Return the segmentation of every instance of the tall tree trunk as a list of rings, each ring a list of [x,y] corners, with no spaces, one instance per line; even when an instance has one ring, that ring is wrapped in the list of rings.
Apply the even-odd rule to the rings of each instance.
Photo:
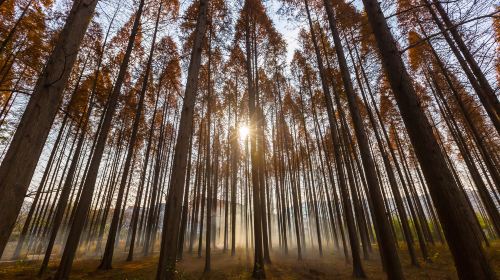
[[[184,103],[182,108],[172,167],[172,173],[164,217],[160,256],[156,279],[172,279],[175,274],[175,265],[176,259],[182,202],[183,189],[185,184],[185,173],[187,161],[187,152],[192,131],[192,122],[198,84],[198,79],[201,61],[202,48],[202,44],[204,40],[207,22],[207,16],[208,0],[200,0],[197,22],[194,33],[195,35],[191,55],[184,97]]]
[[[200,206],[201,192],[201,183],[202,179],[201,176],[203,168],[201,157],[202,153],[203,153],[202,144],[203,122],[201,122],[199,126],[198,145],[197,154],[197,164],[195,181],[194,185],[195,191],[195,196],[193,204],[190,233],[190,238],[189,253],[192,254],[196,235],[196,229],[198,225],[198,219]]]
[[[471,79],[475,79],[473,83],[477,82],[480,88],[477,92],[482,103],[496,128],[498,134],[500,134],[500,104],[498,98],[490,84],[474,58],[466,44],[459,33],[456,25],[452,22],[444,8],[440,2],[436,0],[431,1],[440,15],[447,29],[447,32],[434,14],[432,7],[430,5],[429,0],[425,0],[426,3],[437,24],[445,36],[450,33],[454,40],[463,57],[457,52],[455,52],[459,60],[465,60],[467,64],[461,63],[464,70],[472,72],[473,76],[469,75]],[[448,39],[451,48],[455,48],[453,43]]]
[[[473,122],[472,117],[469,112],[465,107],[464,103],[461,98],[457,90],[450,77],[450,74],[448,70],[444,65],[443,62],[435,50],[432,44],[429,43],[429,46],[438,67],[441,71],[445,79],[448,86],[452,93],[455,100],[459,106],[461,112],[465,120],[466,125],[470,130],[473,139],[476,143],[481,154],[489,171],[492,178],[496,185],[498,190],[500,191],[500,171],[496,168],[494,163],[492,159],[492,153],[488,151],[486,142],[483,136],[478,131],[475,123]],[[425,31],[421,26],[421,28],[425,36]]]
[[[135,243],[139,218],[139,213],[141,210],[140,204],[142,197],[144,186],[146,179],[147,167],[149,163],[150,152],[151,148],[154,131],[154,126],[157,112],[157,108],[159,100],[159,96],[157,96],[155,101],[155,105],[151,121],[144,159],[144,164],[139,181],[139,187],[137,191],[136,200],[134,206],[130,224],[131,230],[130,228],[131,233],[128,256],[127,257],[127,261],[133,261]]]
[[[131,54],[134,46],[135,38],[138,32],[141,17],[144,5],[144,0],[140,1],[135,17],[124,58],[121,63],[120,68],[113,90],[110,94],[106,110],[95,148],[91,161],[85,182],[83,186],[82,192],[75,214],[75,218],[68,236],[65,249],[55,279],[67,279],[69,275],[77,248],[78,244],[84,225],[88,211],[90,207],[101,160],[115,110],[117,106],[118,100],[128,66]]]
[[[132,160],[134,153],[134,148],[136,144],[138,130],[144,104],[145,97],[147,89],[155,47],[159,21],[163,2],[160,2],[157,13],[156,21],[148,59],[145,71],[143,77],[142,85],[136,110],[131,134],[128,149],[121,180],[119,187],[117,198],[108,235],[107,241],[103,257],[99,268],[106,270],[112,268],[112,260],[115,246],[115,242],[122,205],[124,191],[126,186]]]
[[[249,124],[250,152],[251,168],[251,181],[253,201],[253,209],[254,257],[254,264],[252,277],[259,279],[265,278],[265,274],[263,252],[262,228],[260,202],[260,189],[258,176],[259,164],[257,150],[258,118],[257,114],[258,100],[257,94],[255,88],[255,79],[259,78],[254,76],[253,68],[257,68],[257,65],[252,65],[253,56],[252,55],[252,43],[255,37],[251,35],[251,24],[255,24],[254,6],[251,2],[245,1],[245,42],[246,56],[245,67],[247,79],[248,97],[248,106],[250,123]]]
[[[365,93],[356,70],[356,75],[362,96],[363,101],[367,109],[369,118],[371,123],[382,158],[387,174],[389,181],[389,185],[392,191],[396,205],[397,210],[400,217],[403,230],[404,237],[406,241],[411,261],[413,266],[418,266],[418,262],[417,260],[413,243],[413,238],[410,227],[409,221],[404,205],[398,185],[396,179],[395,174],[390,162],[381,138],[379,134],[377,124],[368,104]]]
[[[333,103],[328,84],[324,71],[323,59],[322,59],[315,33],[314,27],[310,15],[308,1],[304,1],[306,8],[311,36],[315,51],[321,79],[327,110],[334,148],[335,160],[339,177],[339,183],[346,219],[347,226],[353,259],[353,275],[356,277],[364,278],[365,274],[361,263],[361,259],[359,253],[359,246],[358,237],[355,228],[354,213],[353,215],[351,201],[349,197],[347,182],[342,164],[342,156],[340,148],[341,138],[339,138],[336,121],[334,117],[335,113],[334,112]]]
[[[213,176],[211,156],[211,133],[212,111],[212,94],[211,71],[211,52],[212,26],[210,22],[209,24],[208,53],[208,63],[207,68],[208,72],[207,89],[207,107],[206,118],[207,124],[206,128],[205,167],[206,165],[205,173],[207,193],[206,199],[207,211],[205,244],[206,248],[205,253],[205,263],[204,272],[209,272],[211,269],[211,254],[212,234],[214,234],[212,226],[213,226],[212,216],[215,214],[212,208],[213,199],[212,176]]]
[[[41,179],[38,189],[26,218],[25,222],[20,234],[19,239],[12,258],[14,260],[19,258],[22,248],[24,245],[31,224],[31,220],[35,217],[39,211],[40,207],[39,203],[42,196],[44,196],[43,190],[48,176],[51,170],[54,159],[59,146],[60,141],[64,130],[65,130],[68,117],[67,113],[63,119],[63,120],[47,163],[47,165]]]
[[[356,104],[355,94],[350,76],[337,25],[333,10],[329,1],[324,1],[335,46],[339,66],[350,111],[354,126],[355,133],[360,149],[361,157],[372,202],[374,209],[374,213],[379,230],[379,244],[385,257],[386,267],[389,279],[404,279],[400,261],[396,250],[395,241],[390,233],[388,222],[385,216],[385,211],[373,161],[369,148],[366,134],[357,103]]]
[[[236,252],[236,219],[237,213],[236,208],[237,204],[236,197],[238,173],[239,169],[238,165],[239,157],[239,149],[238,136],[236,132],[236,127],[232,132],[230,137],[231,145],[231,235],[232,233],[231,240],[231,256],[235,256]]]
[[[79,137],[75,153],[73,154],[72,161],[67,174],[61,193],[54,217],[52,228],[46,250],[45,256],[39,271],[39,277],[43,274],[49,262],[55,240],[65,212],[70,196],[71,188],[73,185],[73,181],[75,178],[76,171],[82,150],[90,117],[94,106],[96,89],[103,55],[105,49],[108,36],[112,25],[110,24],[102,47],[100,51],[99,58],[88,106],[82,116],[81,122],[83,122],[80,136]],[[113,22],[118,11],[117,8],[110,23]],[[75,90],[74,95],[76,92],[76,88]],[[80,82],[81,77],[79,79]]]
[[[418,100],[417,96],[384,16],[377,1],[373,0],[363,0],[370,24],[374,33],[384,67],[414,148],[423,170],[429,186],[429,190],[437,208],[445,233],[448,243],[454,257],[456,268],[461,279],[496,279],[495,275],[485,255],[480,242],[474,234],[471,227],[471,222],[467,218],[464,222],[464,217],[468,217],[464,200],[444,159],[429,123]]]
[[[56,114],[62,98],[63,92],[78,54],[78,51],[88,25],[93,14],[98,0],[79,0],[74,2],[65,24],[42,73],[39,77],[29,102],[18,126],[8,150],[0,166],[0,254],[3,252],[13,229],[17,216],[20,210],[27,190]]]
[[[433,83],[433,88],[432,89],[441,112],[446,122],[448,127],[452,134],[463,157],[467,167],[478,190],[480,198],[483,203],[494,227],[496,236],[500,236],[500,215],[495,205],[495,203],[491,197],[487,188],[475,164],[464,138],[452,113],[444,98],[442,91],[435,79],[432,79]],[[436,98],[440,98],[441,102]]]
[[[160,189],[162,185],[159,183],[162,170],[163,156],[165,141],[165,126],[168,121],[166,117],[167,111],[167,102],[165,101],[163,105],[163,111],[161,121],[160,133],[157,146],[155,165],[152,185],[151,188],[151,195],[150,193],[148,212],[146,222],[146,230],[144,236],[143,256],[147,256],[151,252],[152,248],[155,230],[154,229],[154,225],[156,218],[155,211],[158,204],[157,200],[161,198],[161,193]]]
[[[184,241],[186,234],[187,224],[188,220],[189,196],[190,183],[191,179],[192,159],[192,152],[193,138],[195,137],[190,137],[189,153],[188,164],[186,175],[186,182],[184,192],[183,200],[183,204],[181,220],[181,224],[178,248],[178,260],[182,260],[184,248]]]
[[[261,221],[263,240],[263,257],[266,264],[271,264],[271,260],[269,250],[269,241],[268,220],[266,214],[269,209],[267,209],[265,196],[267,192],[266,187],[266,174],[265,151],[265,141],[264,120],[264,116],[262,110],[259,105],[258,116],[258,126],[256,131],[257,143],[258,147],[259,175],[259,181],[260,191],[259,189],[261,212]]]

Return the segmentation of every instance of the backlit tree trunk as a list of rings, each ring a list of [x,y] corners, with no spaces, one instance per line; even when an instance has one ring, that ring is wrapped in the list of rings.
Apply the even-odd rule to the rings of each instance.
[[[0,166],[0,254],[3,253],[16,219],[21,207],[32,176],[60,104],[63,92],[78,54],[78,51],[88,25],[93,14],[98,0],[79,0],[74,2],[62,31],[41,75],[38,79],[35,88],[7,152]]]
[[[486,258],[480,242],[473,233],[471,226],[471,222],[463,218],[468,216],[467,211],[471,211],[464,206],[464,199],[461,195],[450,171],[447,166],[428,121],[425,116],[419,103],[410,79],[378,2],[374,0],[363,0],[370,24],[375,35],[380,55],[391,86],[414,148],[421,165],[445,232],[446,238],[453,255],[460,279],[496,279],[495,275]]]
[[[156,279],[173,279],[175,274],[175,264],[177,252],[178,238],[181,214],[183,190],[185,183],[185,173],[187,161],[187,154],[189,143],[188,139],[192,136],[192,126],[193,112],[198,86],[198,77],[201,63],[202,43],[204,40],[207,23],[207,18],[208,0],[200,0],[199,8],[192,51],[188,71],[186,87],[184,97],[184,103],[182,108],[173,160],[169,191],[167,198],[163,227],[160,256]]]

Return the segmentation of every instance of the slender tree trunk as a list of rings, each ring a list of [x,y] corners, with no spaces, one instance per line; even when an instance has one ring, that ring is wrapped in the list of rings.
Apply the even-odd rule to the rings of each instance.
[[[89,121],[94,105],[94,100],[98,77],[102,60],[102,58],[111,26],[110,23],[103,46],[100,53],[98,65],[94,79],[92,90],[90,97],[88,106],[82,116],[81,122],[83,122],[80,136],[77,144],[75,153],[73,154],[72,161],[62,188],[61,195],[56,210],[48,243],[43,261],[39,271],[39,277],[43,274],[47,267],[58,232],[63,219],[64,215],[70,196],[71,188],[73,185],[73,181],[75,178],[76,171],[82,150]],[[118,10],[117,8],[111,22],[113,22]]]
[[[122,204],[124,191],[126,186],[132,160],[134,153],[134,148],[136,144],[139,125],[144,104],[145,96],[148,86],[148,82],[150,74],[153,57],[156,41],[156,37],[160,18],[160,14],[162,7],[162,1],[158,8],[154,32],[146,68],[143,76],[143,80],[138,103],[136,110],[131,134],[126,158],[118,193],[110,227],[107,241],[103,258],[99,267],[101,269],[107,270],[112,268],[112,260],[114,252],[115,243]]]
[[[467,64],[463,64],[464,70],[468,67],[474,76],[470,75],[472,79],[476,79],[481,89],[477,92],[481,101],[492,121],[498,133],[500,133],[500,103],[492,87],[486,78],[470,51],[466,44],[463,40],[456,27],[451,20],[440,2],[436,0],[431,1],[440,15],[448,31],[444,31],[436,16],[432,15],[445,36],[449,32],[453,38],[456,44]],[[434,13],[432,8],[430,6],[429,0],[425,0],[430,12]],[[454,47],[452,41],[448,40],[452,48]],[[461,59],[459,54],[456,51],[457,58]]]
[[[162,163],[162,154],[164,151],[165,134],[165,130],[166,122],[168,122],[165,117],[167,110],[167,102],[164,102],[163,107],[163,112],[161,122],[160,134],[158,139],[154,172],[152,185],[151,188],[150,201],[148,209],[149,209],[146,221],[146,229],[144,238],[143,255],[146,256],[151,252],[153,245],[152,239],[155,231],[153,229],[156,216],[155,211],[157,204],[157,200],[161,197],[161,193],[159,189],[162,185],[159,183]]]
[[[385,257],[386,267],[389,279],[404,279],[400,261],[396,250],[395,241],[390,233],[387,219],[385,217],[383,202],[374,166],[373,159],[370,153],[366,134],[359,110],[356,102],[355,95],[349,72],[338,29],[337,30],[336,20],[330,2],[324,0],[333,37],[340,70],[352,119],[353,119],[354,129],[361,153],[361,157],[374,209],[375,218],[377,219],[377,224],[379,228],[379,244]]]
[[[204,175],[202,175],[203,180],[202,184],[203,188],[201,196],[200,209],[201,209],[200,218],[199,234],[198,243],[198,257],[201,258],[202,254],[202,248],[204,221],[205,209],[205,205],[207,201],[206,196],[207,198],[207,178],[205,170],[205,169],[209,167],[205,163]],[[205,136],[204,138],[206,142],[207,141]]]
[[[262,110],[259,105],[258,116],[258,127],[256,133],[257,133],[256,138],[257,137],[259,167],[260,202],[261,210],[261,218],[263,241],[263,257],[266,264],[271,264],[271,260],[269,250],[269,241],[268,220],[266,214],[269,209],[267,209],[266,202],[266,174],[265,151],[265,134],[263,125],[264,123],[264,116]]]
[[[159,279],[172,279],[175,274],[175,263],[176,259],[182,202],[183,189],[185,185],[185,173],[187,161],[188,140],[191,136],[192,132],[192,122],[198,84],[198,76],[201,62],[202,44],[204,40],[207,22],[207,16],[208,0],[200,0],[197,22],[194,33],[195,34],[188,72],[186,87],[178,132],[173,160],[169,191],[167,198],[163,227],[161,247],[159,263],[156,278]]]
[[[134,22],[125,54],[121,64],[119,73],[115,84],[113,90],[110,95],[106,111],[96,145],[94,153],[92,157],[87,176],[84,183],[81,196],[75,214],[75,218],[71,228],[61,262],[57,273],[54,279],[67,279],[69,275],[82,231],[91,202],[101,160],[115,110],[116,110],[118,99],[125,76],[139,26],[145,0],[141,0]]]
[[[147,167],[149,163],[149,159],[152,142],[154,131],[154,125],[156,117],[157,112],[157,108],[159,100],[159,96],[157,96],[155,101],[155,105],[152,117],[149,131],[148,140],[146,147],[143,169],[140,178],[139,183],[139,187],[137,191],[136,199],[131,219],[131,228],[130,246],[127,258],[127,261],[132,261],[134,253],[135,242],[137,234],[137,229],[139,218],[139,213],[141,210],[140,204],[142,197],[144,186],[146,179]]]
[[[449,129],[454,137],[458,147],[464,159],[478,191],[482,202],[484,205],[494,227],[496,235],[500,237],[500,215],[495,205],[495,203],[491,197],[487,188],[476,166],[468,148],[466,145],[465,140],[448,105],[447,105],[442,92],[434,78],[433,80],[433,89],[436,99],[439,97],[441,101],[436,100],[447,124]]]
[[[258,123],[257,125],[258,118],[257,114],[258,106],[258,97],[255,88],[255,83],[254,76],[253,67],[258,67],[252,63],[253,58],[252,53],[252,43],[255,37],[251,36],[251,24],[255,24],[254,8],[251,2],[247,1],[245,3],[245,39],[246,59],[245,64],[247,80],[247,85],[249,94],[248,103],[249,116],[250,120],[249,127],[250,148],[251,172],[251,181],[253,201],[253,214],[254,252],[254,264],[252,277],[259,279],[265,278],[265,274],[263,252],[262,227],[260,203],[260,190],[258,174],[259,167],[259,163],[257,151]]]
[[[363,0],[370,24],[374,33],[383,64],[402,116],[428,183],[430,192],[440,216],[448,243],[454,257],[456,268],[461,279],[496,279],[495,274],[490,266],[479,241],[472,231],[471,222],[464,218],[469,210],[464,204],[464,200],[443,157],[428,121],[418,101],[417,96],[391,33],[378,2],[374,0]]]
[[[200,206],[202,180],[201,175],[203,172],[203,167],[202,163],[201,156],[203,152],[202,145],[203,122],[201,122],[199,128],[198,145],[197,154],[198,152],[197,161],[197,165],[195,183],[195,195],[192,213],[191,223],[190,234],[190,241],[189,250],[190,254],[192,253],[196,235],[196,230],[198,226],[198,219]]]
[[[12,40],[13,36],[21,21],[29,10],[30,7],[33,2],[33,0],[30,0],[22,10],[22,11],[18,18],[11,29],[9,31],[7,35],[4,40],[0,43],[0,54],[4,52],[5,48],[10,41]],[[1,6],[1,2],[0,4]]]
[[[212,217],[214,213],[212,208],[213,198],[212,177],[214,172],[212,172],[211,149],[211,133],[212,111],[212,94],[211,71],[211,41],[212,25],[209,24],[208,53],[208,65],[207,67],[208,71],[207,102],[207,107],[206,118],[207,124],[206,128],[205,167],[206,165],[205,173],[207,193],[206,200],[207,207],[206,209],[207,213],[205,243],[206,248],[205,253],[205,262],[204,273],[211,271],[211,243],[212,234],[214,234],[212,227],[213,224]]]
[[[346,219],[351,248],[351,252],[353,256],[353,275],[356,277],[364,278],[365,274],[361,262],[359,251],[359,246],[357,234],[355,228],[355,224],[351,201],[349,197],[347,184],[344,171],[342,164],[342,155],[340,149],[340,139],[336,128],[337,124],[334,116],[333,105],[328,84],[324,72],[323,61],[319,49],[314,29],[309,10],[308,1],[305,0],[306,10],[308,16],[309,26],[318,64],[322,86],[326,102],[327,112],[332,133],[331,133],[334,146],[335,161],[337,166],[337,170],[339,177],[340,188]]]
[[[192,159],[192,152],[193,138],[195,137],[190,137],[189,153],[188,164],[186,175],[186,182],[183,199],[183,206],[182,211],[181,224],[178,248],[178,259],[182,261],[184,246],[184,239],[185,239],[188,220],[189,197],[190,181],[191,177]]]
[[[65,87],[76,59],[80,45],[95,8],[98,0],[80,0],[74,2],[68,17],[61,33],[42,73],[39,77],[29,102],[22,117],[8,150],[0,166],[0,254],[4,252],[9,236],[12,231],[18,214],[20,210],[27,190],[56,114]]]
[[[22,248],[24,245],[26,237],[30,228],[31,222],[35,215],[36,216],[40,207],[39,203],[40,199],[44,196],[43,190],[48,176],[51,170],[55,155],[58,148],[64,129],[65,131],[68,115],[67,113],[63,119],[63,120],[47,163],[47,165],[41,179],[41,181],[36,194],[32,203],[23,227],[20,234],[19,239],[12,258],[14,260],[19,258]]]
[[[475,141],[489,171],[496,185],[498,190],[500,191],[500,171],[496,168],[494,163],[492,159],[492,153],[489,152],[487,148],[487,143],[485,143],[485,137],[480,134],[475,124],[472,119],[468,110],[466,110],[465,106],[450,77],[450,73],[445,67],[440,57],[439,57],[432,44],[428,44],[434,57],[438,67],[441,71],[445,79],[448,86],[452,93],[455,100],[459,106],[461,112],[464,117],[467,126],[472,134],[474,142]]]

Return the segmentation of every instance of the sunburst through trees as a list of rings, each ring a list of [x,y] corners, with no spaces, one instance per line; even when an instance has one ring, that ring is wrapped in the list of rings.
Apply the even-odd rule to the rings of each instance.
[[[184,2],[159,0],[0,0],[0,279],[46,279],[91,278],[122,279],[246,279],[340,279],[344,278],[433,279],[496,279],[499,272],[500,202],[500,5],[494,0],[465,1],[415,0],[380,1],[304,0],[196,0]]]

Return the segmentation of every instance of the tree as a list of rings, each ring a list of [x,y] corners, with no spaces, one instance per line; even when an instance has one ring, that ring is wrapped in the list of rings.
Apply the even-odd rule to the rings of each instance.
[[[336,52],[343,83],[355,129],[356,137],[358,141],[361,156],[373,206],[374,206],[374,214],[377,221],[380,242],[379,243],[383,251],[388,277],[395,279],[402,279],[403,277],[401,266],[396,249],[395,242],[389,230],[389,226],[384,213],[385,212],[373,160],[370,153],[368,141],[357,103],[355,94],[340,37],[339,32],[333,11],[328,1],[324,1],[329,21],[330,28],[332,32]]]
[[[190,59],[186,87],[184,97],[184,103],[182,108],[172,167],[172,174],[168,193],[164,218],[161,244],[160,257],[156,279],[173,279],[175,272],[175,262],[176,260],[182,203],[182,198],[185,179],[185,173],[187,161],[187,152],[192,131],[193,108],[196,98],[196,94],[198,83],[198,78],[201,61],[202,43],[204,39],[207,23],[208,0],[200,0],[199,4],[197,21],[194,36],[193,46]]]
[[[47,61],[45,69],[38,79],[31,98],[28,104],[5,157],[0,166],[0,243],[0,252],[3,252],[21,206],[30,181],[59,106],[64,88],[67,82],[77,56],[79,47],[98,1],[94,0],[80,0],[74,2],[63,29],[53,50]]]
[[[423,170],[432,197],[435,203],[449,245],[453,255],[458,273],[461,279],[494,279],[495,275],[485,256],[479,240],[475,236],[471,228],[471,221],[463,219],[469,215],[465,212],[469,210],[464,205],[464,198],[458,188],[440,150],[437,142],[433,135],[430,125],[423,112],[408,74],[378,2],[370,0],[363,0],[370,24],[374,33],[381,58],[394,94],[414,148]]]
[[[107,107],[99,134],[86,178],[82,189],[82,193],[75,212],[75,219],[71,227],[58,271],[55,277],[57,279],[64,279],[68,278],[79,241],[91,202],[99,168],[107,138],[120,93],[124,78],[128,67],[128,63],[134,46],[136,36],[138,32],[144,5],[144,0],[142,0],[139,4],[125,54],[121,63],[119,72],[113,90],[110,94],[107,105]]]

